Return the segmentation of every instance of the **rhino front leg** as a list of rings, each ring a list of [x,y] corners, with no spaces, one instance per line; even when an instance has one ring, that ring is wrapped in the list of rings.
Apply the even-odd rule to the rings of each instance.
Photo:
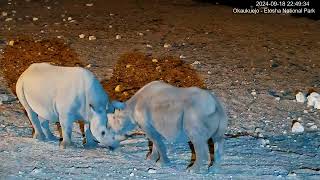
[[[58,139],[58,138],[54,136],[50,129],[49,125],[49,121],[41,117],[38,117],[40,121],[41,125],[41,127],[46,137],[49,141],[57,141]]]
[[[159,153],[159,159],[158,163],[162,166],[170,165],[170,161],[168,157],[167,156],[166,147],[162,140],[161,136],[153,127],[149,126],[150,127],[146,128],[146,134],[149,139],[153,142],[153,146],[155,146],[155,149],[156,151],[152,151],[152,153],[157,152]],[[152,149],[154,150],[154,148]]]
[[[84,145],[83,143],[84,147],[89,148],[96,147],[98,143],[96,142],[94,137],[91,132],[89,125],[90,124],[86,124],[84,125],[85,133],[85,141]]]
[[[38,120],[38,116],[34,111],[27,109],[26,110],[27,114],[33,126],[34,130],[33,138],[37,139],[42,141],[45,140],[45,136],[42,130],[39,119]]]
[[[60,147],[64,149],[67,147],[69,147],[73,145],[72,141],[71,140],[72,130],[72,126],[73,124],[70,118],[59,118],[61,119],[60,121],[62,132],[63,139],[60,144]]]

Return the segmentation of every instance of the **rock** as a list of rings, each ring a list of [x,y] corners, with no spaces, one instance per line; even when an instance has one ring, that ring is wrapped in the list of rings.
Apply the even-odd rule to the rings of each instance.
[[[163,47],[166,48],[172,47],[171,46],[171,45],[167,43],[165,43]]]
[[[115,89],[115,92],[121,92],[121,86],[119,85],[117,85]]]
[[[116,35],[116,38],[117,40],[122,38],[121,37],[120,35]]]
[[[194,61],[191,65],[194,66],[202,64],[198,61]]]
[[[131,64],[127,64],[126,67],[126,68],[130,68],[132,65]]]
[[[157,172],[156,169],[150,168],[149,167],[148,172],[149,174],[153,174]]]
[[[255,90],[252,90],[251,95],[256,96],[257,94]]]
[[[293,121],[292,129],[292,133],[300,133],[304,132],[304,127],[300,124],[301,123],[297,121]]]
[[[315,125],[313,125],[309,128],[312,130],[316,130],[317,128],[317,126]]]
[[[72,17],[68,17],[67,20],[70,21],[72,20]]]
[[[112,25],[109,25],[109,28],[112,28]]]
[[[89,36],[88,39],[91,40],[96,40],[96,37],[94,36]]]
[[[316,102],[316,101],[320,101],[320,94],[316,93],[317,92],[312,92],[307,98],[307,106],[310,107],[314,107]]]
[[[144,34],[140,32],[138,34],[139,36],[143,36]]]
[[[4,17],[8,15],[8,13],[6,12],[2,12],[2,16]]]
[[[35,17],[31,18],[34,20],[32,21],[38,21],[39,18]]]
[[[267,139],[261,139],[261,144],[264,146],[266,146],[270,144],[270,141]]]
[[[296,175],[296,173],[292,172],[287,175],[287,176],[291,177],[295,177]]]
[[[276,101],[280,101],[280,97],[276,97],[275,99]]]
[[[88,7],[92,7],[93,5],[93,3],[87,3],[86,6]]]
[[[57,38],[61,39],[63,37],[61,36],[57,36]]]
[[[152,48],[152,45],[148,44],[147,43],[146,47],[151,48]]]
[[[132,171],[130,174],[130,177],[133,177],[134,175],[134,173]]]
[[[89,64],[85,67],[89,68],[92,67],[92,64]]]
[[[180,55],[179,57],[180,59],[184,59],[187,58],[183,55]]]
[[[79,37],[80,39],[81,37],[81,39],[85,37],[85,35],[84,34],[80,34]]]
[[[302,111],[306,114],[309,112],[306,110]]]
[[[157,63],[159,61],[156,59],[152,59],[152,62]]]
[[[42,172],[42,169],[34,168],[31,173],[33,174],[37,174]]]
[[[210,71],[206,72],[210,75],[213,73]]]
[[[8,45],[13,46],[15,42],[12,40],[10,40],[8,44]]]
[[[12,18],[6,18],[5,20],[6,22],[11,21],[14,19]]]
[[[306,98],[304,94],[302,92],[298,92],[296,95],[296,101],[300,103],[302,103],[306,102]]]

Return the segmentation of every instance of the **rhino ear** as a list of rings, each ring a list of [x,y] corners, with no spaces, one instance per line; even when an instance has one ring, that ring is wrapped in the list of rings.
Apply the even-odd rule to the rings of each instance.
[[[112,101],[112,105],[114,108],[123,110],[126,106],[126,104],[122,102],[118,101]]]

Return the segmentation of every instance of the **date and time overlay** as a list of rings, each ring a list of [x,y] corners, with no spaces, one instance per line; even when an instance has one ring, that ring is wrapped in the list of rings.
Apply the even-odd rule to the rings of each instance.
[[[320,13],[318,8],[317,10],[310,1],[302,1],[304,0],[298,1],[294,1],[296,0],[290,1],[286,1],[278,0],[280,1],[272,0],[268,0],[262,1],[256,0],[253,5],[247,8],[233,8],[232,11],[235,14],[313,14]]]

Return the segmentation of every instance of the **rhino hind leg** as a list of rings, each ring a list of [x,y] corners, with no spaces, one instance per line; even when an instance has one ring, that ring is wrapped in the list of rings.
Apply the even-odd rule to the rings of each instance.
[[[208,163],[210,162],[209,149],[207,142],[208,141],[204,138],[197,137],[191,139],[192,144],[193,144],[196,155],[196,158],[192,166],[188,168],[188,171],[191,172],[199,172],[205,168],[204,171],[208,171]]]
[[[150,161],[155,161],[155,162],[159,160],[160,156],[159,157],[159,153],[154,143],[153,142],[152,149],[152,150],[150,154],[148,154],[147,159],[152,160]]]
[[[222,159],[223,153],[223,147],[224,139],[222,138],[219,139],[214,142],[214,163],[215,167],[216,165],[220,165]]]
[[[45,140],[45,136],[42,130],[40,122],[38,118],[38,116],[35,112],[30,109],[26,109],[27,114],[30,120],[32,125],[33,125],[34,131],[33,138],[37,139],[41,141],[44,141]]]
[[[49,120],[47,120],[43,118],[38,116],[38,117],[40,121],[41,127],[46,137],[49,141],[56,141],[59,139],[55,136],[54,136],[50,129],[49,124]]]

